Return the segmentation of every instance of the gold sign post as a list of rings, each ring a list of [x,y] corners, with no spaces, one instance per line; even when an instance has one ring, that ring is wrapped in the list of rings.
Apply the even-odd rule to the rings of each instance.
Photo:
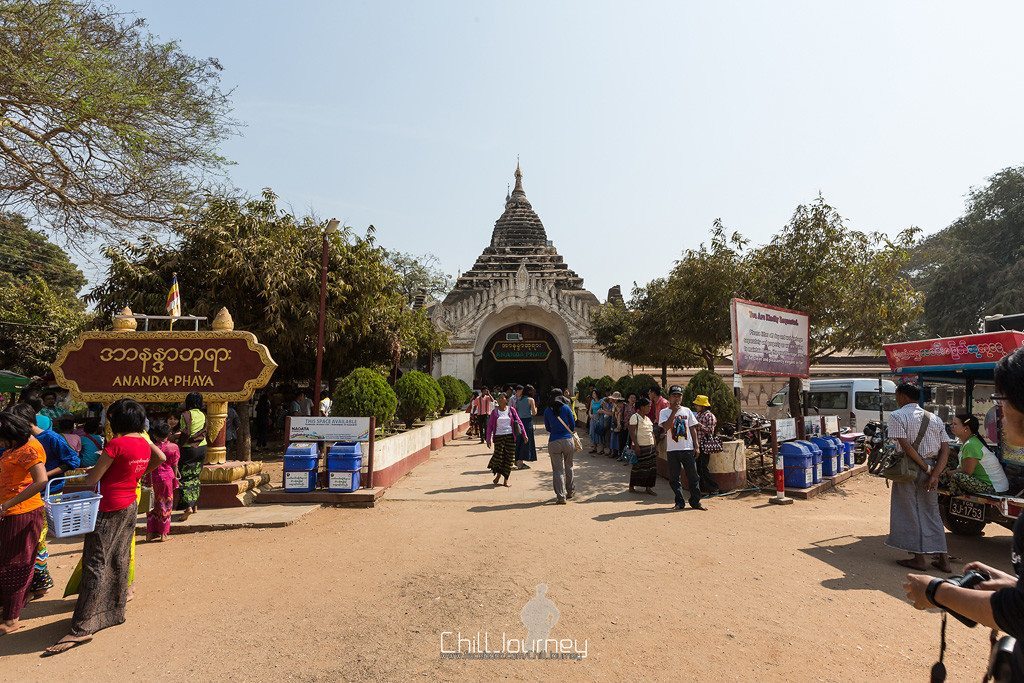
[[[277,366],[267,350],[252,333],[234,330],[234,323],[226,308],[222,308],[213,321],[211,331],[137,331],[137,322],[129,308],[114,319],[113,331],[85,332],[63,349],[52,367],[57,383],[79,401],[109,404],[121,398],[130,397],[142,402],[182,402],[192,391],[201,394],[207,406],[207,430],[208,444],[202,481],[208,483],[229,484],[261,474],[261,463],[228,463],[226,451],[226,426],[229,401],[248,401],[256,390],[266,386]],[[249,490],[259,485],[250,481]]]

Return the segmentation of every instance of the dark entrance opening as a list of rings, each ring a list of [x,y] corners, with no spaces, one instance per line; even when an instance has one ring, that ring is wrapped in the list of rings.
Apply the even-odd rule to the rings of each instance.
[[[540,327],[525,323],[520,323],[503,328],[491,337],[484,348],[482,358],[477,364],[474,384],[476,388],[486,386],[492,389],[508,385],[531,384],[537,389],[537,406],[544,407],[550,403],[549,395],[552,387],[566,388],[568,380],[568,370],[559,346],[553,335]]]

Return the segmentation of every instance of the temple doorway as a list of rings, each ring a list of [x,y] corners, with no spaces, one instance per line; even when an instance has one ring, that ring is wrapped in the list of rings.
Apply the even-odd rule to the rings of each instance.
[[[555,337],[545,329],[526,323],[519,323],[502,328],[490,337],[476,366],[474,384],[476,388],[486,386],[492,389],[512,384],[532,385],[537,389],[537,406],[544,407],[550,403],[549,395],[552,387],[565,388],[568,383],[568,368]]]

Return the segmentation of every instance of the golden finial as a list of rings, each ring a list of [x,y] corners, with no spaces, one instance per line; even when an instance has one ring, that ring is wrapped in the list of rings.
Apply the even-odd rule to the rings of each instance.
[[[234,329],[234,322],[227,308],[226,307],[222,307],[214,319],[212,325],[212,329],[215,331],[228,331]]]
[[[133,314],[130,308],[126,306],[119,315],[115,316],[113,322],[113,330],[119,332],[131,332],[137,330],[137,321],[133,316]]]

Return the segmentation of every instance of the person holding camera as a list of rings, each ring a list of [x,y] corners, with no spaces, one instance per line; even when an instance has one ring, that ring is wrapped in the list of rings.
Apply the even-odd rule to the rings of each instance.
[[[1002,630],[1016,639],[1011,657],[1012,681],[1024,680],[1024,546],[1024,516],[1019,516],[1014,525],[1011,559],[1015,576],[978,562],[967,563],[965,572],[977,572],[983,575],[982,580],[970,588],[960,586],[960,582],[919,574],[908,574],[903,586],[909,601],[918,609],[936,607],[997,630]],[[1013,446],[1024,446],[1024,347],[1003,358],[996,366],[994,376],[997,394],[995,400],[1002,405],[1004,441]]]

